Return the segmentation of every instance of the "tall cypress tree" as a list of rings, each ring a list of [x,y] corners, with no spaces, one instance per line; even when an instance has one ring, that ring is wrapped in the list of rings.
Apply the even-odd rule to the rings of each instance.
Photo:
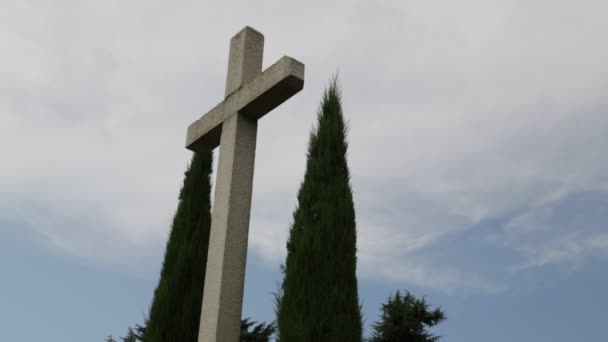
[[[341,93],[335,77],[325,92],[318,113],[318,125],[310,134],[305,176],[299,190],[297,207],[294,213],[287,246],[287,257],[283,269],[284,277],[280,294],[277,299],[278,333],[281,342],[312,341],[337,341],[354,342],[362,340],[362,318],[358,295],[356,273],[356,231],[355,214],[350,181],[350,175],[346,159],[347,155],[346,129],[341,108]]]
[[[211,218],[210,211],[210,192],[211,188],[210,177],[212,170],[212,152],[208,151],[194,154],[189,167],[185,174],[183,185],[180,192],[178,208],[173,220],[158,285],[155,291],[153,301],[151,306],[143,340],[147,342],[197,342],[207,256]]]

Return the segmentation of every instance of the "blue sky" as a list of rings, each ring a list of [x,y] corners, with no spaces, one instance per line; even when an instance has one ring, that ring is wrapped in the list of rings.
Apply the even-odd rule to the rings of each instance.
[[[607,5],[600,1],[497,0],[431,1],[280,1],[203,3],[196,1],[6,1],[0,14],[0,156],[0,269],[0,341],[101,341],[107,334],[121,335],[146,313],[156,281],[189,152],[183,148],[187,126],[223,98],[229,38],[247,24],[266,34],[264,68],[286,54],[306,63],[305,90],[262,119],[258,132],[244,315],[267,321],[273,320],[273,303],[291,215],[304,168],[307,139],[323,89],[334,72],[340,70],[345,114],[349,122],[349,157],[358,223],[358,273],[361,300],[368,326],[377,319],[380,305],[395,289],[408,290],[445,309],[449,319],[435,330],[447,341],[606,341],[608,335],[601,326],[608,282],[608,159],[603,158],[608,144],[608,48],[602,43],[608,34]]]

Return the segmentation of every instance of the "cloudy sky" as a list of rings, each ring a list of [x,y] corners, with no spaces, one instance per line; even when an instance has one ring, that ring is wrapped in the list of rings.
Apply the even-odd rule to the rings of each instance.
[[[256,320],[274,320],[272,293],[277,290],[290,218],[304,169],[307,140],[324,87],[337,70],[341,78],[345,114],[349,124],[349,157],[358,223],[360,295],[368,328],[377,319],[380,305],[393,290],[406,289],[445,309],[449,319],[435,330],[446,341],[606,341],[605,318],[608,254],[608,146],[608,22],[606,1],[529,0],[266,1],[45,1],[1,0],[0,27],[0,341],[102,341],[107,334],[123,335],[129,325],[140,322],[150,303],[184,171],[191,154],[184,148],[186,127],[223,98],[229,38],[247,24],[266,34],[264,68],[286,54],[306,64],[305,90],[265,117],[259,125],[244,313]]]

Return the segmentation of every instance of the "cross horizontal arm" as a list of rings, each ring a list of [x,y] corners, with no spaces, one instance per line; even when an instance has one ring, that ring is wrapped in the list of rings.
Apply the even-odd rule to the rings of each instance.
[[[259,119],[270,111],[278,106],[302,89],[304,81],[304,65],[295,59],[285,56],[271,66],[250,82],[245,84],[231,94],[223,101],[198,120],[191,124],[188,128],[186,144],[187,148],[194,151],[204,148],[214,148],[218,146],[220,141],[222,121],[238,112],[252,119]]]

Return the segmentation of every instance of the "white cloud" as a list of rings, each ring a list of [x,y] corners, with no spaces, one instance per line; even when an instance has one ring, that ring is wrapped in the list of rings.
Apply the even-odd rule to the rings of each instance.
[[[513,250],[521,256],[524,261],[511,267],[515,271],[554,265],[564,265],[577,268],[583,265],[587,260],[597,257],[608,256],[608,236],[606,222],[608,218],[606,192],[582,192],[572,194],[529,208],[522,214],[514,217],[505,224],[502,231],[493,236],[493,242]]]
[[[250,240],[252,252],[279,265],[297,190],[304,171],[306,142],[322,90],[331,74],[339,67],[343,83],[345,112],[350,122],[350,161],[358,213],[362,277],[394,277],[420,285],[433,284],[451,290],[462,288],[496,288],[483,275],[465,274],[459,265],[432,265],[455,271],[433,274],[420,252],[432,253],[435,241],[459,234],[479,222],[561,198],[574,191],[607,189],[608,162],[603,156],[607,142],[608,48],[601,43],[608,32],[603,15],[608,7],[601,1],[461,1],[453,4],[438,1],[324,2],[289,3],[268,0],[254,3],[230,1],[215,5],[191,1],[167,3],[154,1],[54,2],[52,6],[11,0],[0,13],[0,91],[0,151],[4,163],[0,170],[1,216],[20,215],[61,251],[98,260],[125,259],[150,252],[161,254],[189,153],[183,147],[186,126],[222,99],[229,37],[247,23],[266,34],[265,66],[287,53],[307,64],[306,89],[260,122]],[[583,249],[593,248],[601,240],[598,236]],[[39,210],[32,216],[28,203],[35,203]],[[98,244],[100,237],[107,238],[107,244]],[[478,278],[475,285],[464,280]],[[537,259],[558,260],[557,256]]]

